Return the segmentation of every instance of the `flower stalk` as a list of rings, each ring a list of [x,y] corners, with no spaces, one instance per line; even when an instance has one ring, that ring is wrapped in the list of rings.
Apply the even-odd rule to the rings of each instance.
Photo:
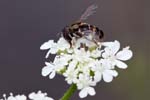
[[[59,100],[70,100],[71,97],[77,89],[77,88],[76,84],[72,84],[69,88],[65,93],[61,99]]]

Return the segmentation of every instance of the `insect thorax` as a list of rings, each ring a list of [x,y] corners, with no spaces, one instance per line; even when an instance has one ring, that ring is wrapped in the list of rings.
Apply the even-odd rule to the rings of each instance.
[[[64,28],[62,32],[63,33],[63,37],[71,44],[72,44],[71,41],[72,43],[72,39],[80,39],[78,38],[84,37],[88,39],[88,40],[95,41],[99,41],[103,36],[103,34],[100,29],[95,26],[87,23],[81,22],[76,22],[72,24],[71,25]]]

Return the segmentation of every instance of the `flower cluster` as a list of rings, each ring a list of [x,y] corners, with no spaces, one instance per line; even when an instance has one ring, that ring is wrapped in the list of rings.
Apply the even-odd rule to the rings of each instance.
[[[28,95],[30,96],[28,96],[30,100],[55,100],[50,97],[47,97],[47,93],[43,93],[40,91],[36,92],[38,93],[33,92]],[[24,95],[18,95],[14,96],[13,93],[10,93],[10,96],[6,97],[6,94],[3,94],[3,99],[0,99],[1,100],[27,100],[27,97]]]
[[[117,67],[122,69],[126,69],[128,67],[127,66],[123,61],[129,60],[132,56],[132,52],[129,48],[129,46],[126,47],[121,50],[120,49],[120,45],[119,41],[116,40],[112,42],[98,42],[96,43],[92,41],[88,40],[84,38],[81,38],[76,41],[74,45],[70,46],[70,45],[63,37],[59,37],[61,38],[56,42],[53,41],[55,40],[50,40],[41,45],[40,49],[43,50],[48,50],[47,55],[46,53],[46,58],[48,58],[50,54],[54,54],[56,55],[53,62],[45,62],[45,66],[42,69],[42,75],[45,76],[49,76],[50,80],[54,78],[56,74],[60,74],[64,76],[68,84],[76,84],[78,90],[80,90],[79,95],[80,98],[83,98],[87,96],[87,95],[91,95],[92,96],[96,94],[95,89],[92,87],[96,86],[96,84],[102,80],[103,80],[108,83],[112,81],[114,77],[118,77],[118,73],[115,69]]]

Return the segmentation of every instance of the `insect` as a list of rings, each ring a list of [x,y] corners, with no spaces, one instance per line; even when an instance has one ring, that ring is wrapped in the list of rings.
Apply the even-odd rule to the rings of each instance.
[[[73,44],[73,39],[78,39],[84,37],[87,39],[92,41],[96,43],[96,42],[101,40],[104,36],[104,34],[102,30],[101,30],[97,27],[93,25],[83,22],[85,20],[91,15],[96,11],[94,10],[98,7],[96,5],[92,5],[88,7],[84,13],[83,13],[78,21],[74,23],[69,26],[64,27],[63,31],[62,29],[62,34],[66,41],[67,40],[69,43],[71,47]]]

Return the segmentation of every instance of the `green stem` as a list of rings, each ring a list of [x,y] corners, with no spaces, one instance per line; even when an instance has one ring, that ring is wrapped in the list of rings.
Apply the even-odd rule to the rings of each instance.
[[[77,89],[76,85],[74,84],[73,83],[65,93],[61,99],[59,100],[69,100],[73,94]]]

